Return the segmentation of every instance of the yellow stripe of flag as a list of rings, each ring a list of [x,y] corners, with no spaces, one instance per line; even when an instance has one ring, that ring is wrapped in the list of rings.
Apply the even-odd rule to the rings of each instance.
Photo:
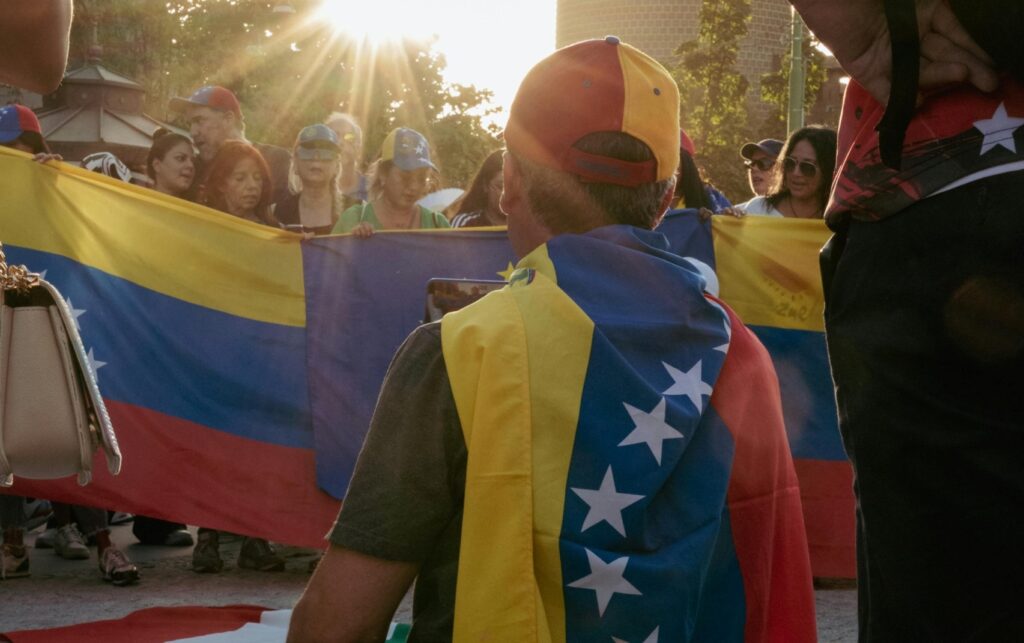
[[[22,153],[0,147],[0,176],[4,176],[4,189],[0,201],[0,242],[60,255],[163,294],[229,314],[260,321],[299,327],[306,325],[301,251],[297,235],[254,224],[190,203],[65,164],[35,164]]]
[[[823,331],[823,313],[824,305],[818,260],[819,251],[831,234],[822,220],[803,220],[750,216],[741,219],[725,216],[717,216],[712,218],[712,227],[717,275],[719,279],[721,298],[730,305],[746,324],[810,331]]]

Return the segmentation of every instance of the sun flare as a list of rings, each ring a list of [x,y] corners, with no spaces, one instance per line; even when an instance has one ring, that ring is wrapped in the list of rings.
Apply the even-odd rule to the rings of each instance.
[[[365,39],[375,43],[391,42],[400,40],[405,37],[423,37],[435,34],[442,28],[436,9],[431,9],[430,3],[410,0],[396,0],[372,2],[353,2],[349,0],[324,0],[315,12],[313,20],[328,24],[334,30],[359,39]]]

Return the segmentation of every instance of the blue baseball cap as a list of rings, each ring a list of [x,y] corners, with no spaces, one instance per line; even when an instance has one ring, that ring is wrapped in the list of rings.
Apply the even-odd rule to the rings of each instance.
[[[411,171],[422,168],[438,169],[430,157],[430,146],[425,137],[420,133],[409,128],[397,128],[386,137],[382,145],[381,154],[381,160],[390,161],[402,171]]]
[[[336,158],[340,152],[337,134],[324,124],[316,124],[305,127],[301,130],[296,140],[295,155],[302,160],[326,160],[324,152],[332,158]]]
[[[42,136],[40,123],[32,110],[22,105],[12,104],[0,108],[0,145],[13,142],[26,132],[33,132]]]
[[[176,97],[171,99],[169,104],[172,111],[179,112],[184,112],[189,105],[203,106],[222,111],[232,111],[240,120],[242,116],[240,104],[232,91],[220,86],[213,85],[202,87],[194,92],[189,98]]]

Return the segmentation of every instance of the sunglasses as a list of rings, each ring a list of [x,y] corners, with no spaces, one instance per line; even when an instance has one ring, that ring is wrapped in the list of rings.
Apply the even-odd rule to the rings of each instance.
[[[744,165],[748,170],[756,168],[762,171],[767,171],[773,168],[776,162],[774,160],[766,158],[755,160],[745,160]]]
[[[814,163],[807,161],[799,161],[791,157],[786,157],[783,162],[783,166],[784,172],[789,173],[798,168],[800,173],[803,177],[809,178],[814,177],[819,171],[819,167]]]

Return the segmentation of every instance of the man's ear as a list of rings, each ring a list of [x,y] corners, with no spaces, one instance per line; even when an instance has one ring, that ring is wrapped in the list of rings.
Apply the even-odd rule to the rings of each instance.
[[[500,209],[507,215],[512,211],[521,210],[524,196],[521,171],[513,156],[506,151],[503,155],[502,173],[503,177],[503,189],[499,204]]]
[[[674,175],[669,181],[667,187],[659,205],[659,213],[655,219],[652,228],[657,228],[665,214],[668,211],[675,196],[676,178]]]

